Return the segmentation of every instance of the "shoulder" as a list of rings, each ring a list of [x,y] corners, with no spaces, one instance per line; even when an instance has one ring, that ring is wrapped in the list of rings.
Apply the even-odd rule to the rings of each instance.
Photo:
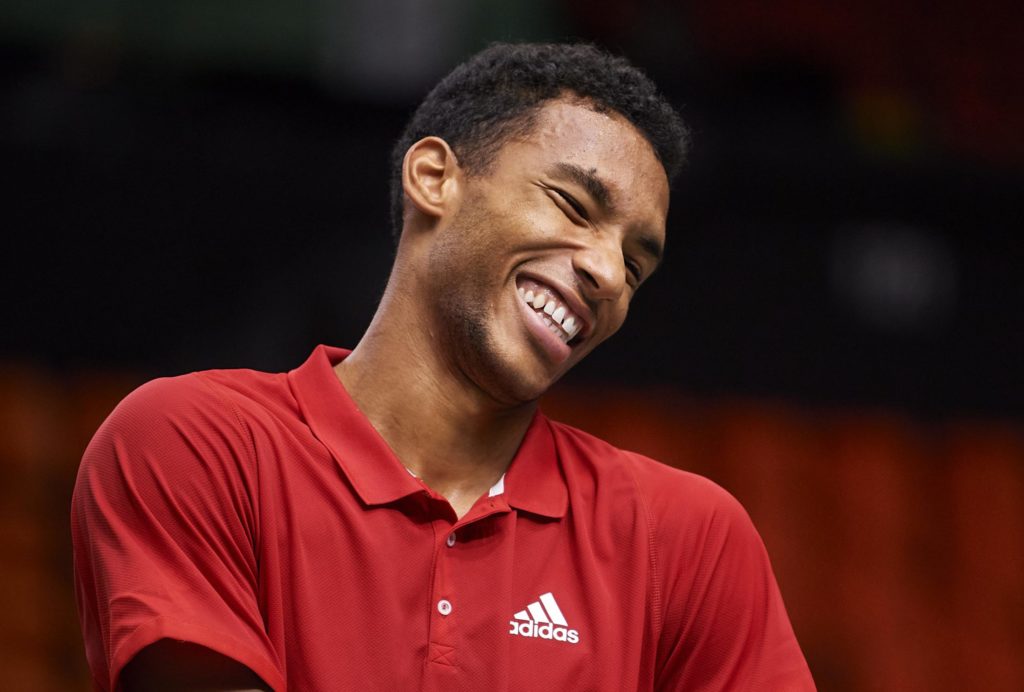
[[[689,521],[699,518],[747,516],[740,503],[727,491],[710,479],[691,472],[672,467],[639,453],[622,449],[591,434],[568,425],[551,421],[554,437],[568,474],[590,476],[595,480],[627,483],[632,486],[637,499],[645,505],[658,524],[678,524],[680,520]]]
[[[746,510],[733,495],[708,478],[666,465],[641,454],[621,449],[592,435],[566,425],[554,423],[554,434],[573,503],[594,510],[592,515],[617,525],[643,523],[655,558],[665,578],[689,581],[696,566],[713,564],[720,559],[759,562],[764,552],[763,543]],[[617,533],[629,528],[618,526]]]
[[[162,437],[172,430],[184,435],[201,427],[231,429],[234,425],[221,392],[211,386],[202,373],[192,373],[185,375],[155,379],[145,383],[127,395],[114,409],[100,427],[92,441],[91,448],[101,443],[141,442],[149,438]]]
[[[169,424],[182,430],[202,428],[239,428],[244,417],[269,406],[285,392],[280,391],[275,398],[273,391],[285,389],[284,376],[247,370],[207,370],[171,377],[158,378],[145,383],[130,393],[121,401],[101,427],[100,432],[112,428],[127,433],[154,430]]]
[[[255,466],[251,427],[252,421],[266,414],[275,399],[270,393],[276,387],[288,387],[279,383],[281,376],[244,370],[210,370],[151,380],[128,394],[114,409],[96,432],[84,453],[80,474],[99,473],[108,476],[114,468],[120,469],[116,475],[150,469],[187,474],[201,467],[207,470],[212,466],[224,469]]]

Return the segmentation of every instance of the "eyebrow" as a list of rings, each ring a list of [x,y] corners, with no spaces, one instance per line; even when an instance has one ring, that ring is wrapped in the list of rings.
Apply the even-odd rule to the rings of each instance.
[[[608,187],[596,173],[596,169],[587,170],[578,165],[566,162],[555,163],[553,174],[557,177],[567,178],[584,188],[598,204],[608,211],[613,209],[612,195]]]
[[[614,207],[611,193],[608,187],[597,174],[595,169],[588,170],[576,164],[565,162],[560,162],[555,165],[552,173],[553,177],[559,177],[568,178],[582,187],[590,194],[599,205],[607,211],[611,211]],[[642,250],[654,259],[656,268],[662,262],[664,251],[661,242],[652,235],[645,233],[641,233],[636,241]]]

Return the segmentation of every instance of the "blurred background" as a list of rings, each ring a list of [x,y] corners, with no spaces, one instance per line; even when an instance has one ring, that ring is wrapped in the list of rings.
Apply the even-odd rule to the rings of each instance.
[[[0,553],[0,672],[11,690],[86,690],[89,686],[71,586],[68,507],[79,457],[93,431],[121,397],[148,378],[215,366],[286,370],[301,363],[316,343],[353,346],[368,323],[391,264],[387,182],[389,148],[418,99],[455,63],[493,40],[591,40],[631,58],[656,80],[694,129],[693,159],[673,193],[667,262],[639,295],[626,327],[549,395],[547,412],[638,451],[710,477],[740,497],[763,534],[799,639],[822,690],[1024,690],[1024,240],[1024,4],[1002,0],[821,3],[809,1],[444,0],[194,1],[37,0],[0,6],[0,228]]]

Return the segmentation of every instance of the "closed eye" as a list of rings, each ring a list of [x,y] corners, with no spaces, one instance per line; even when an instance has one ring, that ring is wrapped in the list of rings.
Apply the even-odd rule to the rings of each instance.
[[[627,269],[637,283],[638,285],[642,277],[642,269],[638,263],[632,260],[626,260],[625,265]]]
[[[557,188],[551,188],[566,205],[574,212],[578,219],[572,219],[575,221],[581,221],[585,222],[589,220],[585,207],[569,194]]]

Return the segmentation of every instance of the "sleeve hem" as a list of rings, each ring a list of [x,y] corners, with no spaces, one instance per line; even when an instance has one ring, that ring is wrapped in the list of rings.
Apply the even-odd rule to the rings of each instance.
[[[110,660],[110,676],[111,690],[117,690],[121,672],[130,660],[144,648],[162,639],[172,639],[200,645],[248,667],[276,692],[286,692],[287,686],[278,667],[263,654],[229,634],[210,629],[202,625],[161,617],[149,621],[139,626],[117,646]]]

